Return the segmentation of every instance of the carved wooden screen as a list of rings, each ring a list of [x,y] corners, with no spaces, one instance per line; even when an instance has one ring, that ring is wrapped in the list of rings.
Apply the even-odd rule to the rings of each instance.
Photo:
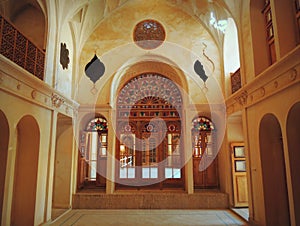
[[[149,186],[156,187],[183,186],[183,177],[182,168],[183,158],[181,136],[181,124],[180,120],[182,101],[180,90],[171,80],[161,75],[153,73],[147,73],[138,76],[129,81],[120,92],[117,101],[117,130],[118,134],[116,155],[119,162],[116,171],[117,184],[120,186],[124,185],[131,186]]]

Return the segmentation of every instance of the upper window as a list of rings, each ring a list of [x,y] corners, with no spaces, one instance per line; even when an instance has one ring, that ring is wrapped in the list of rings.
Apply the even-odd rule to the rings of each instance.
[[[162,44],[165,39],[165,31],[163,27],[158,21],[152,20],[146,20],[139,22],[135,27],[133,35],[133,38],[136,44],[140,47],[144,49],[152,49],[156,48]]]
[[[206,155],[211,156],[213,155],[212,142],[212,138],[211,133],[214,129],[214,126],[210,119],[209,119],[205,117],[198,117],[193,120],[192,124],[193,128],[192,130],[193,142],[193,157],[201,157],[205,154]]]
[[[208,118],[204,117],[198,117],[193,120],[193,129],[197,131],[212,131],[214,128],[213,124]]]
[[[107,132],[107,123],[106,119],[105,119],[101,117],[96,117],[98,118],[95,118],[89,122],[87,126],[86,131],[95,132]]]

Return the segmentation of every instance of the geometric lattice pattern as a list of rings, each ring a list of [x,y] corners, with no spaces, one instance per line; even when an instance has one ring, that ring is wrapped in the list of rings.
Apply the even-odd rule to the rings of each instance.
[[[165,31],[163,27],[158,21],[152,20],[145,20],[140,22],[136,25],[134,30],[133,37],[134,40],[137,45],[144,49],[152,49],[156,48],[162,44],[165,39]]]
[[[176,84],[169,79],[158,74],[154,73],[146,73],[136,77],[131,80],[123,87],[118,96],[117,103],[119,105],[128,105],[132,106],[138,103],[141,103],[156,99],[164,100],[166,104],[170,104],[174,106],[178,106],[178,107],[182,105],[182,100],[180,91]]]
[[[22,34],[12,25],[0,15],[0,54],[1,54],[26,70],[40,79],[43,80],[44,74],[44,69],[45,55],[44,51],[38,48]]]

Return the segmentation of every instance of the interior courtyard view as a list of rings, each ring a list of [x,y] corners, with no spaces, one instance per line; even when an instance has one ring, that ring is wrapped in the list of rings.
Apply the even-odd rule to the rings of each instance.
[[[213,225],[300,226],[300,97],[300,0],[0,0],[0,221],[2,226],[79,225],[154,225]]]

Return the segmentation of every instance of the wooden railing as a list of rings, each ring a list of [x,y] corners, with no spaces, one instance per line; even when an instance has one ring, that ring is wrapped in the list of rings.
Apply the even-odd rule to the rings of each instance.
[[[37,47],[22,34],[11,24],[5,19],[0,14],[0,54],[1,54],[23,68],[35,76],[42,80],[43,80],[44,76],[44,72],[45,52]]]
[[[232,94],[234,93],[241,88],[241,80],[240,67],[238,70],[231,74],[231,86]]]

